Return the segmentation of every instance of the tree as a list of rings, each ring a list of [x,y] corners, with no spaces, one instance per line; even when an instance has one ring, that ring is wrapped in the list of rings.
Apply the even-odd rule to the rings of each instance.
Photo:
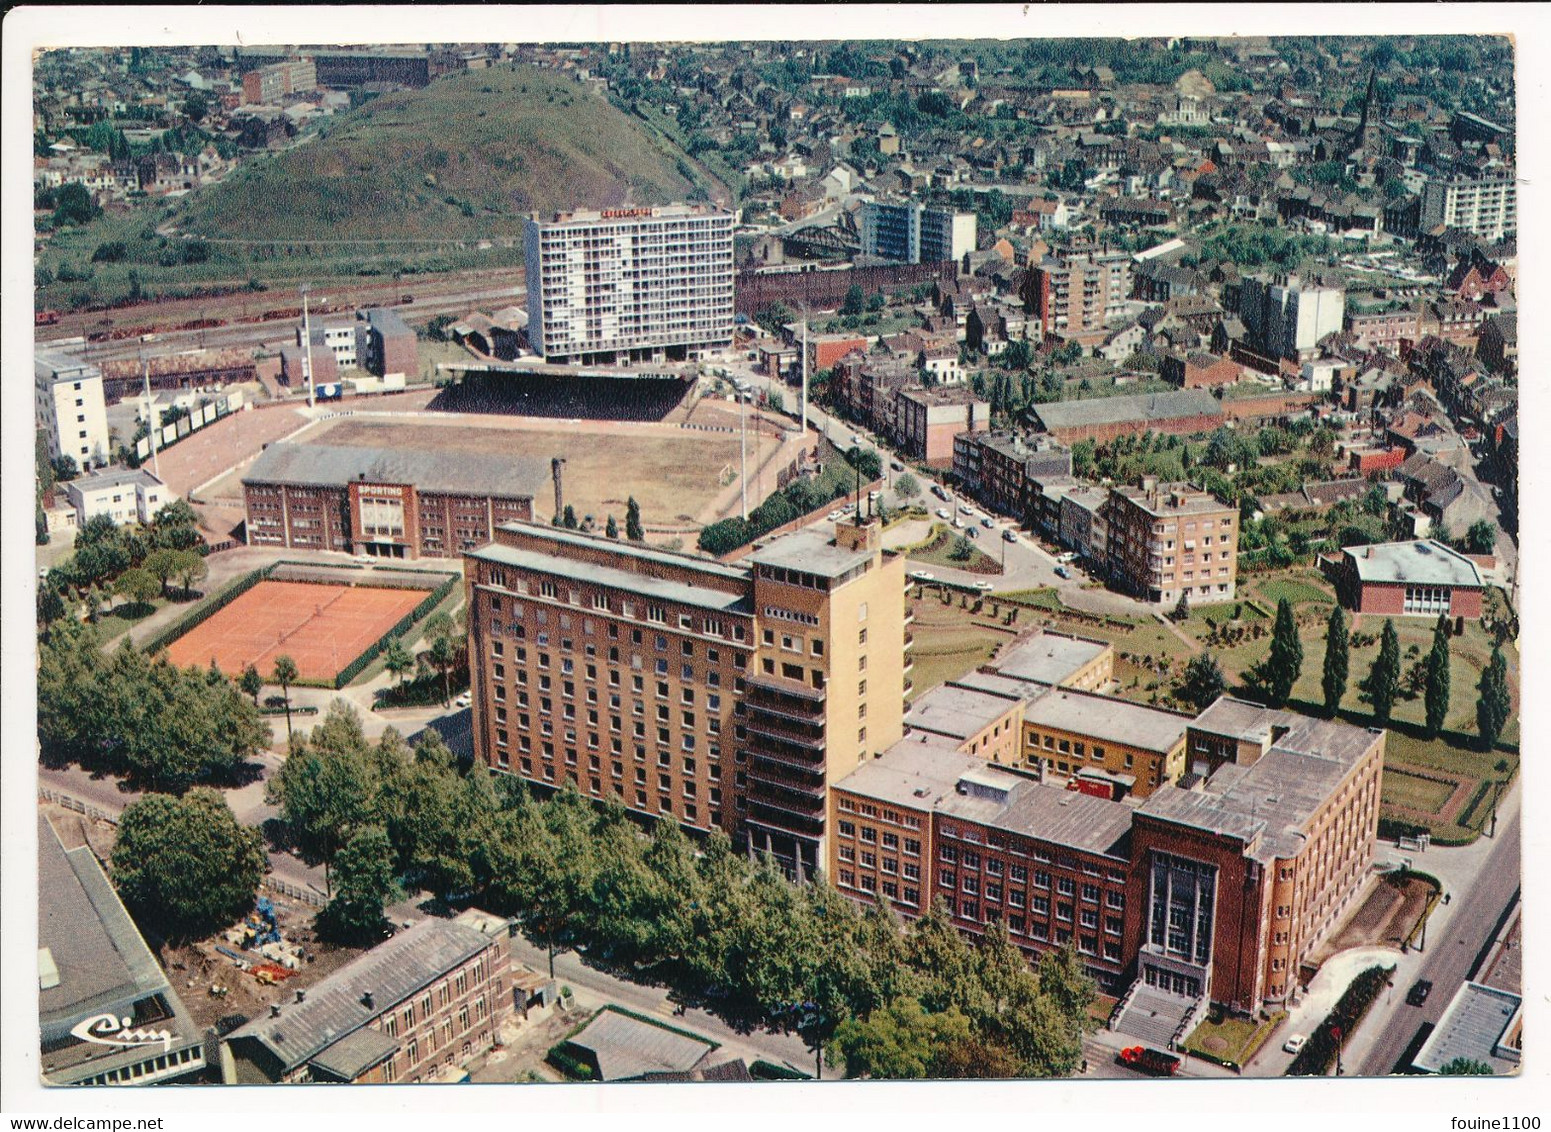
[[[1179,599],[1172,614],[1172,619],[1177,622],[1182,622],[1188,619],[1190,615],[1190,606],[1187,590],[1182,588]]]
[[[263,687],[263,678],[254,664],[250,663],[243,670],[238,681],[238,686],[241,691],[251,697],[256,708],[258,702],[258,697]]]
[[[902,998],[874,1011],[865,1019],[848,1019],[839,1025],[833,1042],[835,1050],[843,1060],[847,1079],[865,1078],[887,1080],[921,1079],[933,1076],[942,1054],[953,1047],[972,1039],[969,1020],[954,1006],[941,1013],[927,1013],[916,998]]]
[[[401,684],[405,674],[414,667],[414,658],[398,636],[389,640],[384,656],[384,668],[395,677],[397,682]]]
[[[903,472],[894,480],[894,490],[897,497],[906,500],[914,499],[920,495],[921,491],[920,483],[911,472]]]
[[[578,520],[574,508],[570,503],[564,506],[560,525],[567,529],[574,530],[578,529]]]
[[[176,574],[182,586],[185,598],[192,598],[194,584],[204,581],[208,576],[208,566],[203,557],[193,550],[183,550],[175,552],[178,557]]]
[[[1219,663],[1209,652],[1194,657],[1187,663],[1178,693],[1181,698],[1199,710],[1203,710],[1226,692],[1226,682]]]
[[[388,926],[383,914],[383,906],[398,894],[399,888],[392,868],[393,848],[383,827],[373,824],[359,829],[337,855],[334,873],[335,880],[334,895],[318,918],[319,925],[326,935],[341,942],[355,944],[369,944],[382,938]]]
[[[611,513],[607,518],[605,533],[606,537],[614,540],[618,540],[620,536],[619,528],[614,516]]]
[[[1329,717],[1334,718],[1346,689],[1349,671],[1349,634],[1342,609],[1338,602],[1333,608],[1327,624],[1326,645],[1322,681],[1325,711]]]
[[[134,605],[148,605],[160,591],[160,583],[150,572],[140,568],[133,568],[126,571],[115,580],[113,587],[115,593]]]
[[[273,671],[273,682],[281,686],[284,701],[287,727],[288,744],[293,736],[289,687],[298,677],[299,671],[295,662],[288,654],[282,654],[276,658]]]
[[[1399,693],[1401,672],[1401,658],[1397,632],[1392,619],[1386,619],[1381,635],[1379,652],[1370,670],[1366,689],[1373,706],[1376,725],[1382,727],[1388,726],[1394,702]]]
[[[80,469],[74,458],[66,454],[55,458],[50,465],[50,469],[56,482],[65,482],[77,478],[80,474]]]
[[[130,805],[122,814],[112,855],[112,876],[117,890],[142,927],[175,943],[201,937],[238,920],[250,907],[267,865],[261,833],[239,824],[220,792],[200,787],[181,798],[153,793]]]
[[[167,547],[149,552],[142,565],[144,569],[159,581],[163,597],[168,595],[167,586],[170,579],[178,573],[181,564],[179,551]]]
[[[71,225],[85,225],[100,215],[102,210],[95,202],[89,189],[79,182],[72,182],[59,187],[55,197],[55,208],[52,218],[52,222],[55,228]]]
[[[186,118],[195,123],[202,121],[208,112],[208,102],[205,96],[198,91],[192,91],[185,100],[183,106],[183,112]]]
[[[1388,509],[1388,496],[1383,486],[1376,483],[1365,493],[1362,499],[1362,508],[1366,513],[1375,517],[1383,517]]]
[[[859,284],[853,283],[847,291],[838,312],[843,316],[864,314],[866,304],[866,296],[864,290]]]
[[[1269,654],[1260,672],[1271,706],[1279,708],[1285,705],[1301,670],[1303,652],[1290,602],[1283,597],[1278,603]]]
[[[1507,665],[1500,646],[1495,646],[1478,684],[1479,697],[1476,708],[1478,731],[1484,749],[1490,751],[1498,740],[1511,714],[1512,708],[1511,696],[1507,678]]]
[[[325,865],[327,883],[332,883],[329,871],[337,854],[357,831],[379,819],[382,773],[373,760],[356,711],[345,702],[337,699],[319,725],[304,739],[296,740],[280,771],[266,783],[266,800],[277,807],[301,857],[309,863]]]
[[[639,506],[634,497],[630,496],[627,501],[626,516],[626,537],[630,542],[644,542],[644,530],[642,526]]]
[[[1426,677],[1424,697],[1426,734],[1429,739],[1436,738],[1441,731],[1447,714],[1450,691],[1449,650],[1449,627],[1447,614],[1440,614],[1435,628],[1432,646],[1426,661]]]
[[[961,535],[956,537],[949,551],[949,559],[958,562],[968,562],[973,556],[975,548],[973,542]]]
[[[1475,521],[1467,530],[1465,537],[1465,547],[1470,554],[1489,555],[1494,552],[1497,533],[1496,527],[1490,520],[1483,518]]]
[[[443,699],[444,706],[450,702],[450,670],[456,660],[457,648],[451,636],[446,634],[438,634],[432,641],[428,655],[431,662],[437,667],[441,674],[444,694]]]
[[[1439,1069],[1439,1075],[1444,1076],[1495,1076],[1495,1071],[1489,1064],[1462,1056],[1452,1060]]]

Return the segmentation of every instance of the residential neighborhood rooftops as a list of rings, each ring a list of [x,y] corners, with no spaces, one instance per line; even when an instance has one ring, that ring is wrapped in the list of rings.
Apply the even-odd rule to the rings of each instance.
[[[1367,583],[1380,583],[1461,587],[1481,587],[1483,583],[1479,570],[1474,562],[1441,543],[1431,539],[1379,544],[1346,548],[1343,552],[1352,563],[1360,580]]]

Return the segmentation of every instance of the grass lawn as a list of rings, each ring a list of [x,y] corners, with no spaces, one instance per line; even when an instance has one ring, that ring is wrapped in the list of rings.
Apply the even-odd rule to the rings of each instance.
[[[1039,588],[1000,592],[995,596],[1005,599],[1054,610],[1063,608],[1058,592],[1053,586]]]
[[[1278,1011],[1268,1021],[1260,1021],[1256,1018],[1246,1019],[1225,1015],[1218,1023],[1207,1018],[1195,1029],[1185,1043],[1185,1048],[1191,1052],[1208,1054],[1212,1057],[1242,1065],[1249,1060],[1287,1015]]]
[[[1333,598],[1331,594],[1301,582],[1295,581],[1278,580],[1264,583],[1254,588],[1255,595],[1273,608],[1284,598],[1294,605],[1307,602],[1333,603]]]
[[[1436,814],[1454,793],[1450,785],[1415,775],[1398,766],[1390,766],[1385,769],[1382,781],[1381,801],[1385,805]]]
[[[998,562],[968,539],[970,550],[967,558],[956,558],[952,552],[962,535],[950,527],[940,523],[934,524],[930,537],[922,543],[908,550],[907,555],[911,561],[957,569],[982,574],[997,574],[1003,572]]]
[[[911,599],[916,621],[908,628],[915,638],[910,654],[914,663],[910,676],[914,686],[909,695],[911,699],[949,680],[957,679],[988,660],[996,648],[1012,638],[1010,634],[990,629],[957,603],[945,604],[933,593]]]

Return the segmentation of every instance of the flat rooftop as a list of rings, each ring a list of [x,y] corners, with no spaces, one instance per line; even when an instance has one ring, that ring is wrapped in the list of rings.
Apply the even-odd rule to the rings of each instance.
[[[83,492],[133,485],[141,485],[149,487],[161,487],[163,483],[147,468],[143,467],[136,469],[109,469],[86,475],[80,476],[61,485],[67,489],[74,489],[79,492]]]
[[[1030,681],[1052,686],[1061,684],[1112,647],[1110,643],[1041,630],[1028,637],[1014,642],[993,660],[992,664],[999,675],[1022,681]]]
[[[1068,689],[1050,688],[1029,700],[1025,707],[1025,724],[1083,734],[1106,743],[1121,744],[1142,750],[1167,753],[1182,740],[1190,720],[1185,716],[1111,697]]]
[[[1523,1007],[1520,995],[1467,981],[1456,992],[1434,1030],[1413,1062],[1414,1067],[1430,1073],[1439,1073],[1443,1067],[1462,1057],[1490,1065],[1496,1074],[1517,1073],[1519,1061],[1516,1056],[1502,1056],[1503,1043],[1509,1029]]]
[[[1364,582],[1480,588],[1483,584],[1480,573],[1475,563],[1435,540],[1417,540],[1347,548],[1344,553],[1354,565],[1359,579]]]
[[[1019,706],[1015,692],[1013,697],[950,683],[929,691],[917,698],[903,719],[906,730],[923,730],[961,740],[967,740],[1011,713]]]
[[[867,565],[875,558],[875,552],[864,550],[851,550],[837,544],[834,538],[808,527],[777,538],[762,548],[751,553],[743,560],[757,565],[793,570],[830,578],[835,578]]]
[[[751,613],[753,608],[750,594],[746,592],[730,593],[724,589],[655,577],[648,574],[495,543],[467,553],[468,557],[543,573],[577,582],[603,586],[646,597],[679,603],[717,612]]]
[[[343,487],[352,481],[413,485],[418,491],[509,498],[535,498],[551,480],[548,461],[527,457],[441,452],[422,449],[278,442],[264,449],[242,477],[242,483],[277,483],[293,486]]]
[[[1237,513],[1237,507],[1226,503],[1209,493],[1185,483],[1160,483],[1152,491],[1137,485],[1117,486],[1111,489],[1113,493],[1122,497],[1151,514],[1164,517],[1194,514]]]
[[[1342,780],[1376,743],[1382,742],[1382,733],[1340,722],[1295,716],[1293,727],[1275,743],[1269,752],[1251,765],[1226,763],[1196,788],[1186,789],[1167,783],[1143,802],[1138,811],[1144,815],[1254,844],[1253,857],[1263,863],[1296,855],[1306,843],[1304,828]]]
[[[1297,717],[1289,713],[1269,708],[1263,705],[1222,695],[1202,712],[1192,725],[1193,729],[1243,740],[1257,741],[1264,745],[1270,742],[1275,727],[1288,728]]]

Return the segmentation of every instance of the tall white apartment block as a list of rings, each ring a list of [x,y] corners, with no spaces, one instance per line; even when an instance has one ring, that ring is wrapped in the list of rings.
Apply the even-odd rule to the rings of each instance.
[[[863,208],[861,218],[861,245],[864,253],[882,258],[908,263],[927,263],[959,259],[965,254],[975,250],[977,237],[977,218],[973,212],[958,213],[924,206],[917,201],[869,201]]]
[[[81,362],[62,352],[38,351],[35,355],[35,405],[37,425],[45,432],[51,460],[67,454],[83,469],[107,464],[110,454],[110,442],[101,372],[97,366]]]
[[[1317,354],[1317,343],[1329,334],[1340,331],[1344,325],[1345,289],[1304,283],[1296,274],[1267,279],[1251,276],[1243,279],[1240,295],[1240,315],[1244,322],[1250,347],[1272,357],[1305,360]]]
[[[1422,188],[1420,218],[1422,228],[1426,229],[1442,224],[1491,240],[1516,235],[1517,224],[1515,172],[1511,169],[1478,178],[1459,176],[1444,178],[1429,178]]]
[[[549,361],[570,364],[622,364],[686,360],[730,345],[734,320],[733,214],[705,205],[679,205],[558,213],[550,221],[528,220],[525,231],[530,346]]]

